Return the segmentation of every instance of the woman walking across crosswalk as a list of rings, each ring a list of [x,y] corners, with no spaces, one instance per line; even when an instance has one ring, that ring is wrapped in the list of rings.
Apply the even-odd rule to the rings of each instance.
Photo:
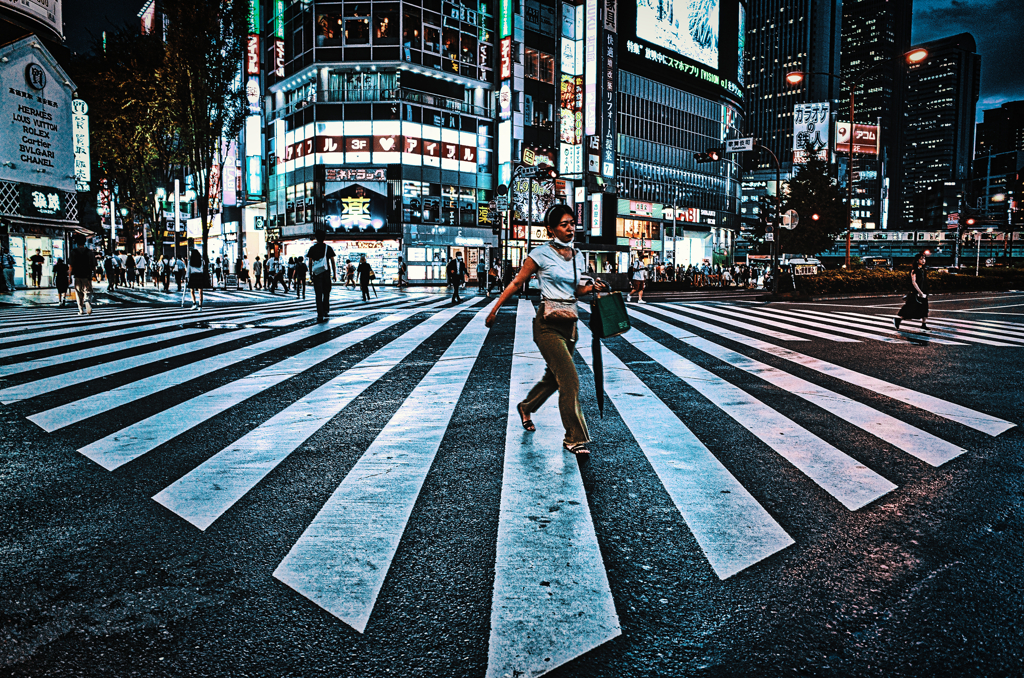
[[[921,331],[928,331],[927,320],[929,310],[927,301],[929,289],[926,267],[926,254],[922,252],[916,256],[910,274],[910,283],[912,290],[905,296],[905,303],[894,319],[894,326],[899,330],[902,320],[921,319]]]
[[[193,249],[189,256],[188,269],[188,288],[191,294],[193,302],[192,310],[197,310],[202,311],[203,297],[203,290],[207,283],[206,282],[207,275],[205,271],[204,260],[202,255],[197,249]],[[196,295],[198,289],[198,302]]]
[[[555,391],[559,392],[559,409],[565,433],[562,447],[575,454],[589,454],[589,433],[579,401],[579,378],[572,358],[578,338],[576,298],[607,287],[604,283],[581,275],[586,269],[586,259],[572,245],[575,229],[575,212],[567,205],[554,205],[545,216],[545,223],[552,240],[530,252],[518,274],[500,295],[486,321],[488,327],[492,326],[499,308],[535,273],[540,284],[542,301],[533,324],[533,337],[546,363],[545,374],[517,407],[523,427],[528,431],[536,431],[531,417]]]

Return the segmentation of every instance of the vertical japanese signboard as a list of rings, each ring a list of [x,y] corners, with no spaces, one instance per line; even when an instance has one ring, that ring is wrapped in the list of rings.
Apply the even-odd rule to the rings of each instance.
[[[501,121],[498,125],[498,183],[506,186],[510,184],[512,175],[511,163],[512,149],[512,78],[513,74],[512,57],[512,29],[513,25],[512,0],[498,0],[498,37],[500,42],[499,113]]]
[[[808,160],[808,147],[819,160],[827,161],[829,156],[829,132],[830,104],[826,102],[795,104],[794,109],[793,164],[805,164]]]
[[[613,179],[615,175],[617,100],[616,96],[617,86],[617,46],[616,21],[616,0],[605,0],[604,39],[602,43],[602,88],[603,92],[601,133],[602,137],[601,161],[601,173],[604,178]]]
[[[72,126],[74,157],[74,172],[77,192],[86,192],[90,190],[89,184],[91,180],[89,124],[87,103],[83,100],[75,99],[72,103]]]
[[[585,9],[585,31],[584,48],[585,52],[584,75],[585,98],[584,107],[584,133],[589,136],[597,135],[598,86],[598,0],[586,0]]]

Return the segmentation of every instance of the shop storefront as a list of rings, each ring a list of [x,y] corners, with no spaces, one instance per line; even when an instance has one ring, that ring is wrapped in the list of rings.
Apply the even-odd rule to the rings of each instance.
[[[476,266],[482,259],[487,267],[497,260],[497,238],[489,228],[459,227],[428,225],[406,225],[404,232],[405,255],[408,268],[408,281],[412,284],[439,284],[446,281],[446,269],[448,261],[461,253],[467,269],[470,283],[477,282]]]
[[[73,235],[80,231],[75,176],[75,153],[72,129],[72,96],[75,86],[38,39],[31,36],[0,48],[0,198],[0,214],[9,227],[1,243],[15,259],[14,280],[16,287],[32,286],[32,258],[37,255],[42,258],[42,274],[39,283],[42,287],[53,286],[53,266],[59,258],[66,261]]]
[[[393,285],[397,281],[398,271],[398,257],[402,254],[399,239],[369,240],[364,241],[333,239],[329,234],[324,242],[334,250],[339,273],[339,283],[343,278],[343,272],[349,262],[357,266],[361,256],[366,256],[367,262],[375,273],[377,285]],[[285,263],[290,258],[301,256],[306,257],[315,240],[311,237],[282,240],[280,253]]]

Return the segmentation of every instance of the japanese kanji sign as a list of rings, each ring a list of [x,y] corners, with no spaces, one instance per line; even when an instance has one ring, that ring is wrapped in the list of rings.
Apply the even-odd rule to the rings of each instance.
[[[806,164],[808,157],[805,149],[809,143],[819,160],[827,161],[829,148],[830,103],[826,102],[799,104],[794,106],[794,113],[793,160],[794,164]]]

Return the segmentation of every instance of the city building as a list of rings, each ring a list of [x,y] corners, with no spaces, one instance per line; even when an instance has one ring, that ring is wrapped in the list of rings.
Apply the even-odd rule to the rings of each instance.
[[[59,258],[67,259],[74,233],[80,230],[78,219],[78,184],[75,127],[84,118],[81,101],[74,99],[76,87],[41,39],[33,33],[0,46],[0,118],[4,125],[0,138],[0,244],[13,255],[15,262],[15,284],[22,287],[31,285],[31,258],[37,255],[43,258],[41,286],[52,286],[52,267]],[[59,11],[55,20],[45,16],[33,18],[34,5],[21,20],[48,25],[50,34],[60,28]],[[84,181],[88,181],[88,161],[86,157]],[[87,154],[88,138],[86,121],[85,150]]]
[[[614,184],[616,200],[604,202],[603,234],[595,240],[605,243],[606,251],[616,248],[617,267],[624,272],[630,260],[667,263],[679,266],[732,263],[740,220],[740,156],[726,155],[718,162],[698,163],[694,156],[709,149],[725,147],[725,140],[743,136],[746,105],[744,58],[748,10],[745,2],[708,2],[704,0],[639,0],[619,4],[616,20],[618,48],[615,96],[617,153]],[[612,262],[596,260],[598,270]]]
[[[1013,151],[1024,151],[1024,101],[1015,101],[1002,104],[999,108],[983,110],[983,120],[977,124],[975,152],[976,157],[1003,153]]]
[[[975,109],[979,96],[981,59],[977,53],[975,39],[969,34],[964,33],[915,46],[928,51],[928,58],[907,67],[904,95],[904,127],[902,143],[901,223],[923,230],[945,227],[946,218],[944,213],[958,212],[955,195],[964,195],[969,187],[971,164],[974,149]]]
[[[853,90],[855,123],[869,131],[877,126],[875,152],[854,153],[853,164],[854,194],[851,215],[855,227],[869,230],[901,227],[890,222],[894,194],[893,187],[899,187],[902,157],[898,150],[902,144],[903,96],[907,64],[901,57],[911,49],[912,0],[844,0],[842,4],[842,60],[841,73],[842,93],[836,107],[839,124],[850,124],[849,97]],[[842,160],[844,177],[849,156],[844,154]]]
[[[767,0],[750,0],[746,7],[746,36],[744,72],[746,119],[743,136],[754,136],[779,159],[782,181],[787,181],[794,174],[794,159],[799,160],[799,139],[817,139],[823,159],[830,160],[831,136],[835,106],[840,94],[840,31],[843,19],[843,3],[839,0],[809,0],[797,3],[778,3]],[[749,237],[758,216],[758,202],[765,195],[776,196],[776,164],[768,153],[761,153],[743,174],[743,203],[741,209],[746,234],[740,251],[745,253],[750,245]],[[804,77],[797,83],[788,82],[786,75],[794,72],[804,73]],[[809,128],[813,134],[796,136],[798,125],[805,133]],[[798,111],[802,114],[799,120],[793,116]]]
[[[407,0],[403,2],[295,3],[273,0],[262,4],[261,32],[251,38],[261,58],[261,75],[250,75],[249,87],[254,115],[262,115],[262,125],[246,132],[246,185],[262,180],[258,163],[251,164],[249,136],[261,131],[264,140],[268,246],[287,257],[306,253],[316,228],[323,228],[342,265],[365,254],[381,282],[390,283],[397,277],[399,255],[406,257],[410,282],[443,281],[447,259],[462,251],[471,272],[498,242],[482,209],[493,197],[494,80],[494,6],[490,3],[452,3],[439,0]]]
[[[983,110],[983,121],[978,123],[973,168],[973,185],[971,194],[975,207],[980,209],[991,223],[1009,224],[1014,228],[1020,228],[1024,223],[1024,101],[1006,102],[998,108]]]

